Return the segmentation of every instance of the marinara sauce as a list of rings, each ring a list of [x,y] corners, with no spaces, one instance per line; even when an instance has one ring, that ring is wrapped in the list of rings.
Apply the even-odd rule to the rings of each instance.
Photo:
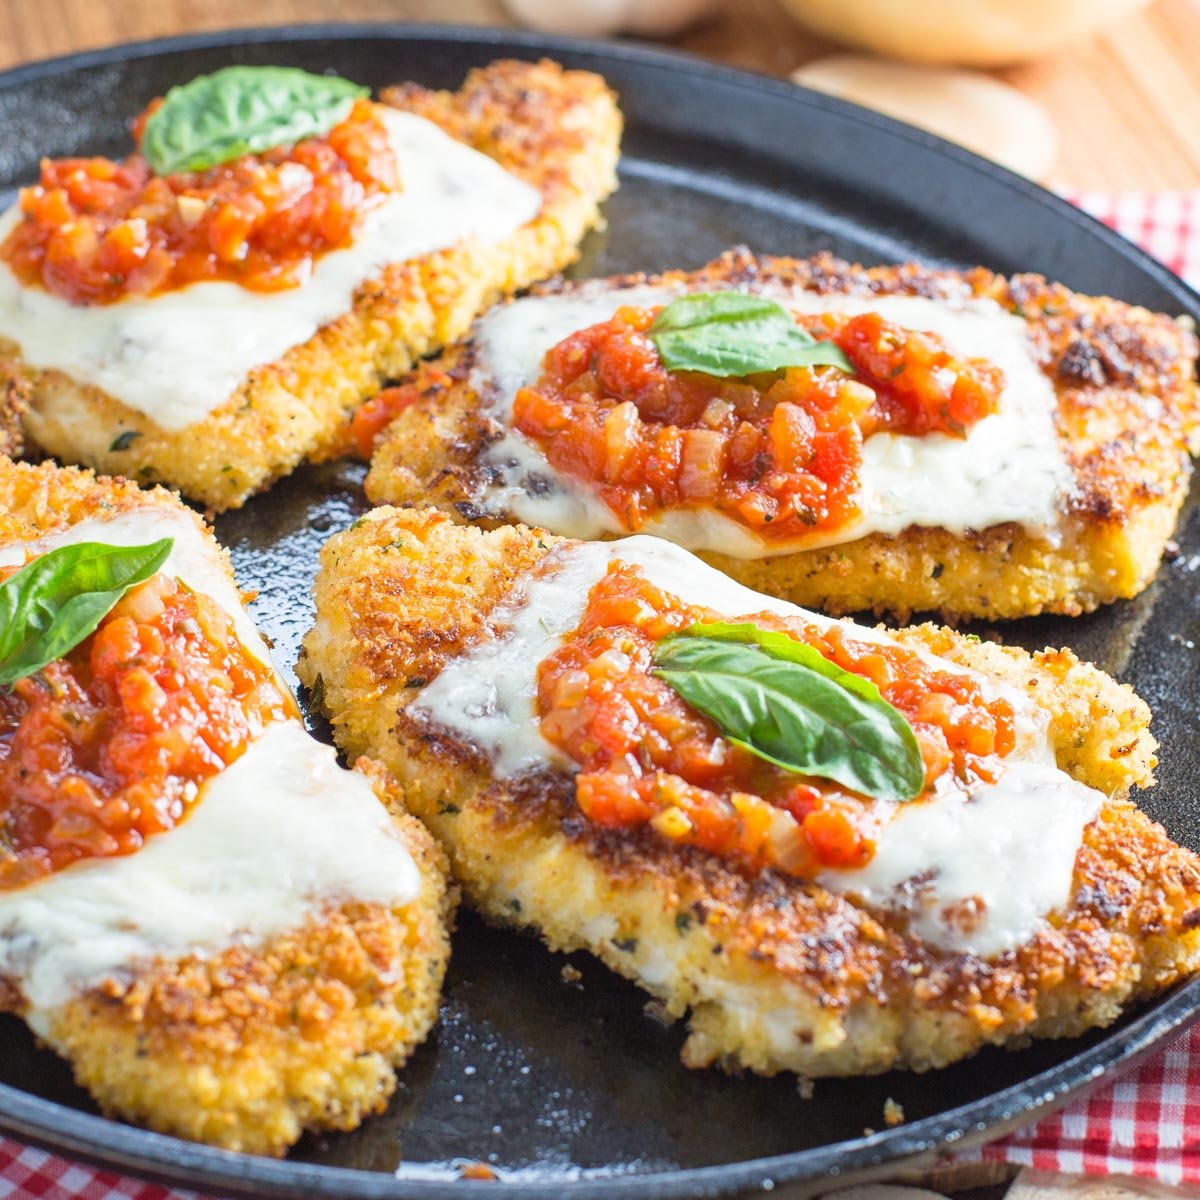
[[[126,595],[92,635],[62,659],[0,691],[0,891],[25,885],[81,859],[131,854],[153,835],[171,829],[185,817],[203,782],[236,760],[267,724],[294,713],[294,706],[279,688],[270,669],[252,657],[239,642],[227,613],[209,597],[191,592],[160,573]]]
[[[797,541],[838,530],[857,518],[863,440],[881,431],[914,436],[937,433],[958,437],[995,409],[1004,383],[1002,371],[984,361],[958,359],[937,335],[906,330],[873,313],[797,318],[814,336],[840,345],[856,369],[853,376],[833,368],[793,368],[741,378],[723,378],[666,369],[648,332],[660,309],[623,307],[610,319],[570,335],[546,353],[539,382],[517,392],[513,414],[514,427],[538,444],[554,467],[589,484],[631,531],[662,511],[678,507],[713,507],[769,541]]]
[[[686,605],[652,585],[638,568],[615,563],[592,591],[579,628],[539,666],[537,703],[542,734],[580,765],[575,794],[580,810],[598,825],[625,830],[649,825],[662,837],[730,859],[749,871],[772,867],[799,877],[810,877],[825,868],[860,868],[873,857],[877,804],[829,781],[785,771],[732,743],[652,671],[652,653],[659,639],[697,623],[723,619],[700,607]],[[997,778],[1000,760],[1015,747],[1014,710],[1005,699],[987,696],[974,677],[937,668],[901,646],[858,641],[838,624],[823,630],[800,619],[761,614],[748,619],[807,643],[843,669],[871,680],[912,725],[925,766],[925,796],[944,787]]]
[[[204,171],[157,177],[139,152],[119,161],[99,157],[43,160],[38,184],[22,190],[19,203],[23,218],[5,240],[0,252],[23,285],[41,287],[75,304],[107,304],[132,295],[153,295],[205,280],[228,280],[255,291],[276,291],[305,282],[318,255],[350,244],[369,208],[400,187],[398,167],[385,125],[371,101],[358,100],[345,120],[323,137],[305,139],[290,147],[242,157]],[[158,104],[157,100],[134,123],[135,141]]]

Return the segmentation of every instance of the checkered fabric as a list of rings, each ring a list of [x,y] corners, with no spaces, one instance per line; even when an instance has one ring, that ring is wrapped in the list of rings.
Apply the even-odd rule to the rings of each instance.
[[[964,1157],[1003,1161],[1056,1172],[1137,1176],[1172,1184],[1200,1185],[1200,1029],[1199,1025],[1143,1065],[1059,1113]],[[1068,198],[1140,245],[1196,287],[1200,287],[1200,193],[1068,192]],[[178,1192],[100,1171],[0,1138],[0,1200],[195,1200],[192,1193]]]
[[[117,1175],[57,1157],[40,1150],[0,1137],[0,1200],[132,1200],[199,1200],[194,1192],[172,1191],[159,1185]]]
[[[1146,192],[1134,191],[1124,192],[1066,191],[1065,196],[1103,222],[1138,244],[1195,287],[1200,289],[1200,191]]]
[[[982,1149],[969,1157],[1029,1166],[1039,1170],[1072,1174],[1137,1176],[1167,1184],[1200,1185],[1200,1028],[1199,1024],[1138,1067],[1063,1110]]]

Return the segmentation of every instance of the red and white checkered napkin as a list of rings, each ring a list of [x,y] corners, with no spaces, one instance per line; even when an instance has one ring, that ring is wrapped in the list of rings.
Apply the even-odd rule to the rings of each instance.
[[[1046,1171],[1075,1174],[1137,1176],[1172,1185],[1200,1185],[1200,1025],[1195,1026],[1139,1066],[1065,1109],[962,1158],[1007,1162]]]
[[[1141,192],[1063,191],[1066,197],[1143,248],[1196,288],[1200,289],[1200,191]]]
[[[1012,1162],[1048,1171],[1142,1176],[1170,1184],[1200,1185],[1200,1029],[1199,1025],[1137,1069],[1059,1113],[971,1154],[970,1158]],[[1200,288],[1200,193],[1072,192],[1067,197],[1140,245],[1188,281]],[[94,1169],[0,1138],[0,1200],[183,1200],[192,1196]]]
[[[159,1185],[119,1176],[49,1154],[0,1137],[0,1200],[132,1200],[200,1200],[194,1193],[172,1191]]]

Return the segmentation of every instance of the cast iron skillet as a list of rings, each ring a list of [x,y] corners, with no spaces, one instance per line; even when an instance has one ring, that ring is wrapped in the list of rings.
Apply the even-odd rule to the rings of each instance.
[[[196,1147],[101,1119],[59,1060],[37,1049],[19,1021],[0,1019],[0,1128],[24,1139],[105,1165],[220,1194],[376,1200],[462,1196],[457,1170],[465,1160],[492,1162],[506,1179],[503,1196],[688,1197],[751,1191],[792,1180],[799,1192],[827,1185],[828,1176],[861,1180],[996,1136],[1084,1090],[1163,1041],[1193,1017],[1200,981],[1088,1038],[1009,1053],[996,1050],[939,1073],[817,1083],[813,1100],[802,1100],[793,1077],[764,1080],[685,1071],[675,1058],[681,1036],[643,1013],[643,995],[580,955],[581,982],[563,980],[564,959],[519,934],[490,931],[466,915],[459,931],[439,1029],[407,1068],[389,1112],[354,1134],[305,1141],[287,1161],[273,1162]],[[1106,293],[1156,309],[1200,316],[1200,298],[1139,251],[1040,188],[942,142],[849,105],[776,82],[634,47],[548,39],[500,31],[409,26],[325,26],[229,33],[142,44],[25,67],[0,77],[0,189],[32,179],[39,156],[123,150],[126,120],[166,87],[231,62],[284,63],[337,72],[375,86],[407,78],[455,87],[467,68],[503,55],[553,58],[603,73],[620,93],[628,124],[621,192],[607,205],[608,228],[588,239],[579,274],[698,265],[733,243],[796,256],[824,248],[866,262],[907,259],[1041,272],[1085,292]],[[1200,563],[1200,526],[1185,520],[1181,552],[1142,599],[1078,621],[1039,619],[1004,628],[1003,636],[1028,645],[1067,644],[1133,683],[1154,707],[1164,766],[1144,806],[1180,840],[1200,850],[1199,749],[1192,733],[1194,697],[1200,693],[1200,608],[1191,574]],[[256,612],[289,670],[310,612],[308,593],[316,548],[361,509],[360,469],[342,464],[301,473],[218,523],[245,585],[261,590]],[[886,1130],[881,1112],[888,1096],[902,1104],[908,1122]]]

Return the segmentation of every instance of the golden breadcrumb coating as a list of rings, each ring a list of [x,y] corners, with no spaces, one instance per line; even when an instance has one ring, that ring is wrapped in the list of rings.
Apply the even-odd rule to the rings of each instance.
[[[52,370],[39,371],[22,362],[18,347],[0,337],[0,377],[28,403],[23,422],[31,441],[58,458],[148,482],[166,482],[214,510],[235,508],[307,459],[338,450],[347,419],[385,381],[409,371],[419,358],[461,337],[477,313],[500,296],[553,273],[575,260],[579,241],[599,220],[599,203],[614,189],[622,121],[613,96],[599,76],[543,62],[500,61],[471,72],[459,92],[434,92],[412,85],[385,90],[383,101],[436,122],[450,134],[491,157],[543,195],[540,216],[497,243],[483,245],[470,241],[390,267],[358,288],[351,310],[278,359],[251,371],[228,400],[203,420],[175,434],[160,430],[153,421],[83,380]]]
[[[397,908],[352,903],[328,908],[305,925],[260,946],[229,949],[209,957],[154,962],[125,981],[110,981],[68,1004],[56,1014],[46,1037],[106,1113],[176,1136],[246,1153],[281,1155],[306,1131],[350,1130],[385,1107],[396,1086],[396,1072],[433,1026],[448,958],[453,902],[446,881],[446,857],[420,822],[405,813],[392,783],[381,769],[363,759],[355,768],[369,772],[379,798],[391,809],[402,842],[418,865],[421,883],[418,898]]]
[[[0,455],[0,544],[36,540],[54,532],[90,519],[106,519],[134,509],[168,509],[174,514],[185,514],[204,535],[211,538],[209,528],[196,512],[180,501],[177,495],[161,487],[144,489],[128,479],[99,476],[89,469],[59,466],[52,462],[32,463],[13,461]],[[234,577],[227,553],[213,538],[212,549],[219,553],[231,582]]]
[[[456,894],[446,881],[446,857],[419,821],[405,812],[394,783],[382,768],[364,759],[355,766],[366,773],[418,867],[421,891],[405,905],[332,904],[304,925],[256,946],[232,948],[211,956],[135,965],[128,978],[109,981],[52,1013],[43,1037],[69,1064],[106,1113],[164,1132],[230,1149],[280,1155],[306,1130],[349,1129],[384,1106],[395,1085],[395,1070],[424,1038],[436,1018]],[[128,481],[99,478],[81,469],[0,461],[0,544],[30,540],[77,523],[143,507],[185,512],[211,538],[199,517],[162,488],[144,492]],[[0,978],[0,1011],[24,1012],[20,981]]]
[[[444,513],[383,508],[327,544],[316,588],[318,620],[306,640],[299,674],[322,695],[340,744],[350,755],[370,751],[400,779],[406,801],[446,846],[455,872],[471,902],[493,921],[534,927],[555,950],[586,949],[651,992],[675,1018],[691,1012],[684,1062],[823,1076],[942,1066],[987,1044],[1015,1043],[1030,1035],[1067,1037],[1114,1020],[1124,1005],[1168,986],[1200,966],[1200,863],[1125,798],[1131,787],[1151,783],[1155,749],[1146,706],[1131,690],[1062,650],[1036,654],[977,642],[929,625],[894,634],[1029,692],[1052,716],[1049,735],[1059,766],[1112,797],[1083,837],[1069,907],[1024,946],[986,961],[969,954],[941,953],[903,930],[900,922],[815,886],[769,872],[747,877],[717,857],[669,843],[648,831],[605,831],[580,816],[568,777],[550,772],[523,782],[495,780],[483,758],[404,719],[403,710],[423,684],[480,629],[494,605],[559,539],[518,526],[485,531],[454,524]]]
[[[733,250],[695,273],[670,272],[649,282],[742,285],[769,282],[831,294],[912,294],[934,299],[989,298],[1025,318],[1034,354],[1055,386],[1058,440],[1075,479],[1056,539],[1010,523],[961,534],[912,526],[896,537],[876,533],[836,546],[747,560],[705,551],[700,556],[748,587],[836,613],[938,611],[948,620],[964,616],[997,619],[1051,612],[1075,615],[1141,591],[1154,576],[1186,493],[1190,470],[1189,451],[1197,447],[1200,398],[1195,379],[1196,337],[1175,320],[1115,300],[1082,296],[1030,274],[1007,279],[982,269],[962,273],[910,264],[865,269],[822,255],[810,260],[761,257]],[[373,503],[433,503],[460,519],[476,519],[489,526],[505,517],[486,506],[480,455],[499,436],[467,380],[474,352],[468,342],[415,376],[423,396],[392,424],[377,448],[366,486]],[[627,276],[612,285],[642,280]]]

